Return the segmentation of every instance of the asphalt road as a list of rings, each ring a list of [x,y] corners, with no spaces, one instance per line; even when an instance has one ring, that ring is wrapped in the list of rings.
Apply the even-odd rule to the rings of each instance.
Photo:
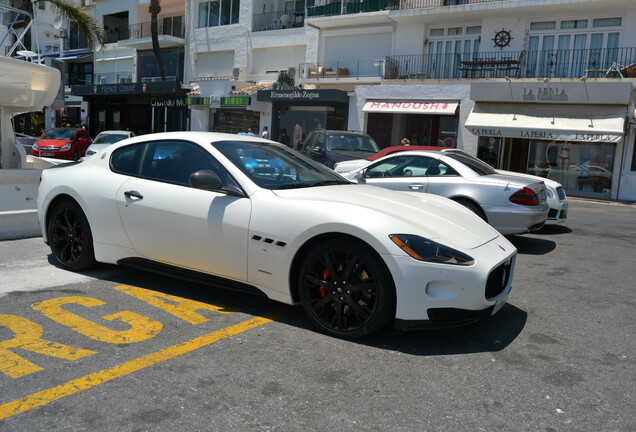
[[[317,334],[299,308],[137,271],[103,265],[93,272],[74,274],[55,267],[41,238],[0,242],[0,431],[79,431],[465,431],[636,431],[636,257],[636,206],[571,200],[568,224],[510,238],[519,251],[513,290],[505,307],[489,321],[464,328],[404,333],[389,329],[376,336],[354,343]]]

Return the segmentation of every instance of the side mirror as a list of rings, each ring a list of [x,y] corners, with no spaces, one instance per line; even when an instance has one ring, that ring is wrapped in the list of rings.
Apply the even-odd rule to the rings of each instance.
[[[201,170],[191,174],[189,178],[189,182],[191,187],[204,190],[215,191],[219,191],[221,188],[221,181],[217,174],[210,170]]]
[[[362,171],[359,171],[354,175],[352,179],[358,181],[362,181],[364,180],[364,176],[365,170],[360,170]]]

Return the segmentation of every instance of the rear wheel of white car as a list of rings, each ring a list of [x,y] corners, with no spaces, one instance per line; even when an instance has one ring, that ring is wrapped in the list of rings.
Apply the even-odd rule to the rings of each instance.
[[[49,244],[52,252],[57,261],[64,267],[70,270],[77,271],[87,269],[95,265],[96,261],[94,255],[92,235],[88,221],[84,213],[77,203],[71,200],[65,200],[58,203],[52,208],[49,219],[47,229]]]
[[[316,246],[308,253],[301,266],[299,280],[299,296],[303,309],[312,322],[325,333],[338,337],[353,338],[368,335],[382,328],[394,317],[396,296],[392,280],[387,269],[379,257],[355,242],[347,240],[330,240]]]

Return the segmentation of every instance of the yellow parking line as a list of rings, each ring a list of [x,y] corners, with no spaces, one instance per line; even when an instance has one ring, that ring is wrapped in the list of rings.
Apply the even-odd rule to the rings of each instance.
[[[17,400],[0,405],[0,420],[35,408],[45,404],[99,385],[169,359],[185,354],[218,341],[254,328],[278,319],[284,315],[282,311],[262,317],[257,317],[240,323],[161,350],[124,363],[68,382],[33,394]]]

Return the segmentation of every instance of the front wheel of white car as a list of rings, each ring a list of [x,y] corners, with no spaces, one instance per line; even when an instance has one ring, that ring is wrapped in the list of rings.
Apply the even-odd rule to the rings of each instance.
[[[299,281],[299,295],[302,306],[309,319],[322,331],[333,336],[345,338],[356,338],[371,334],[385,326],[394,317],[396,297],[393,283],[388,271],[379,257],[354,241],[346,240],[329,240],[314,247],[306,256],[301,266]]]

